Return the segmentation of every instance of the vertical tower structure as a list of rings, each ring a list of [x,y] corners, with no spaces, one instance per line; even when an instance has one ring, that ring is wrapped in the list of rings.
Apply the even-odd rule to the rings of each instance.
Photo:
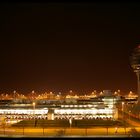
[[[140,103],[140,44],[139,46],[135,48],[132,54],[131,53],[130,62],[131,66],[136,74],[137,78],[137,87],[138,99],[138,103]]]

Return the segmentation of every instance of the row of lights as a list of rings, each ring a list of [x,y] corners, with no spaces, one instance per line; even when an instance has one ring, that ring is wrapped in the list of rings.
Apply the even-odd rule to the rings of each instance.
[[[24,99],[28,97],[29,98],[39,99],[48,98],[49,96],[53,98],[60,99],[61,96],[62,98],[62,95],[60,91],[56,96],[53,92],[46,93],[48,92],[46,92],[43,94],[41,94],[37,95],[34,90],[31,92],[30,96],[28,95],[26,96],[22,94],[17,93],[14,89],[13,94],[14,95],[5,94],[1,94],[0,97],[4,99],[5,98],[17,98],[15,99],[20,98],[18,99],[22,98]],[[66,98],[78,98],[82,97],[80,98],[85,97],[97,97],[97,92],[95,89],[93,92],[92,91],[90,95],[85,95],[87,94],[79,96],[75,95],[71,95],[72,92],[73,94],[73,92],[71,89],[69,92],[70,94],[66,95],[65,99]],[[131,90],[128,95],[129,96],[138,96],[136,95],[135,95]],[[116,91],[115,90],[114,95],[120,95],[120,90]],[[105,93],[101,91],[99,94],[99,96],[105,95],[103,94]]]

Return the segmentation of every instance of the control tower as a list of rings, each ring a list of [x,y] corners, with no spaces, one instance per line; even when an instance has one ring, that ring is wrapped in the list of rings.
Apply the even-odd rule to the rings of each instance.
[[[130,58],[130,62],[131,66],[136,74],[137,78],[137,86],[138,100],[139,105],[140,103],[140,45],[137,47],[136,47],[132,53],[131,57]]]

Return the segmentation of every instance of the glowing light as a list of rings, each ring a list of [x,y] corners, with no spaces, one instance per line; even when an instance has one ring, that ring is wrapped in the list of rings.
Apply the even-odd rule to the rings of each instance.
[[[71,90],[68,92],[72,93],[74,91]]]
[[[104,108],[106,109],[55,109],[54,112],[56,114],[99,114],[97,113],[102,114],[112,114],[113,112],[113,110],[109,108]]]
[[[0,109],[0,114],[33,114],[34,110],[32,109]],[[35,114],[47,114],[48,113],[48,109],[41,109],[39,110],[38,108],[36,111],[35,109]]]

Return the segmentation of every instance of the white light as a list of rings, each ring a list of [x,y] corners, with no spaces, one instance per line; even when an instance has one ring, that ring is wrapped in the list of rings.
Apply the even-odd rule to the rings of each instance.
[[[0,109],[0,114],[10,114],[8,113],[13,114],[33,114],[34,110],[32,109],[19,109],[21,110],[17,109],[8,109],[10,110],[6,109]],[[47,114],[48,113],[48,109],[43,110],[45,109],[39,110],[40,109],[36,110],[35,109],[35,114]]]

